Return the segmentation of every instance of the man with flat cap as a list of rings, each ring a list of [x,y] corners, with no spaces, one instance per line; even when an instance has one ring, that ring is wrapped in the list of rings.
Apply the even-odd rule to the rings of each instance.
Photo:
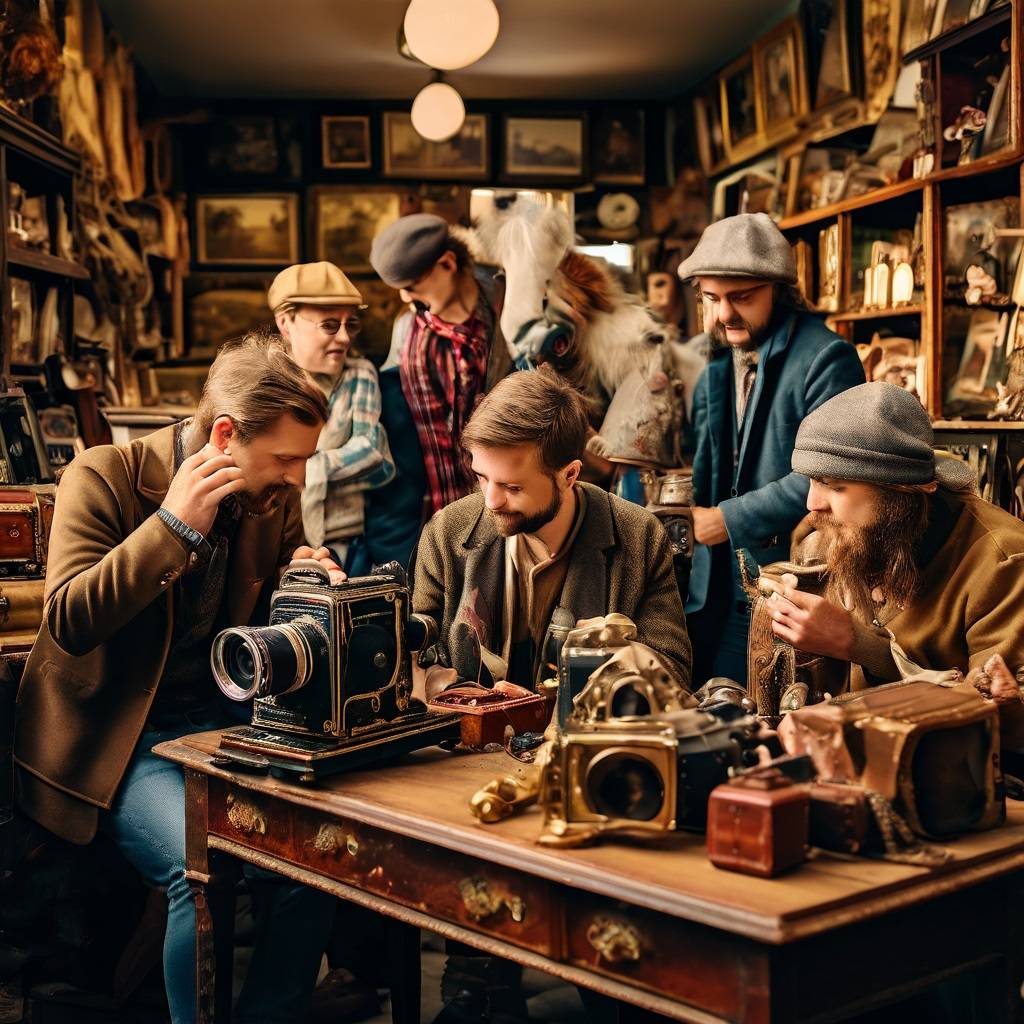
[[[308,460],[301,504],[306,539],[314,548],[329,547],[336,561],[351,575],[365,574],[373,567],[363,542],[365,492],[391,481],[395,471],[386,433],[381,424],[381,395],[375,366],[351,350],[361,329],[360,312],[364,307],[361,294],[340,268],[329,262],[294,265],[279,273],[268,291],[268,302],[293,360],[311,376],[328,401],[329,416],[319,436],[316,453]]]
[[[374,240],[369,259],[377,274],[415,308],[396,323],[392,351],[382,373],[397,365],[401,387],[422,451],[426,482],[425,518],[476,489],[476,482],[462,453],[461,434],[481,396],[509,369],[509,357],[497,333],[495,308],[486,279],[478,274],[466,243],[454,235],[443,218],[423,213],[403,217],[383,230]]]
[[[714,348],[696,389],[692,413],[697,437],[693,468],[695,550],[686,611],[694,649],[693,682],[698,687],[711,676],[726,676],[745,683],[750,610],[741,584],[735,551],[745,548],[759,565],[789,557],[790,534],[804,516],[809,481],[789,468],[797,431],[803,418],[834,395],[865,381],[855,347],[824,326],[807,308],[796,284],[795,262],[790,245],[766,213],[732,216],[708,226],[693,253],[679,266],[680,279],[693,281],[702,302],[704,325]]]

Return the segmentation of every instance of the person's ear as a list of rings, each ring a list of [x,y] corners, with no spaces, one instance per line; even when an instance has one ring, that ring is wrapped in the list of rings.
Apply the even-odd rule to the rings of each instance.
[[[564,489],[572,488],[578,480],[583,465],[582,461],[577,459],[570,463],[564,471],[565,475],[565,482]]]
[[[229,454],[229,446],[234,436],[234,425],[232,419],[226,415],[220,415],[215,420],[211,428],[210,439],[209,443],[225,454]]]
[[[455,254],[452,250],[447,250],[437,263],[448,273],[454,273],[457,268],[457,262]]]
[[[275,314],[275,322],[279,332],[285,340],[290,342],[291,317],[286,311],[281,311]]]

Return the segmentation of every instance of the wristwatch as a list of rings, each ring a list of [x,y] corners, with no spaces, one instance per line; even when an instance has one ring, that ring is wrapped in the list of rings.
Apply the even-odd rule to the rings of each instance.
[[[160,507],[157,511],[157,516],[175,533],[185,541],[191,551],[197,552],[210,546],[204,536],[196,530],[189,526],[171,513],[165,507]]]

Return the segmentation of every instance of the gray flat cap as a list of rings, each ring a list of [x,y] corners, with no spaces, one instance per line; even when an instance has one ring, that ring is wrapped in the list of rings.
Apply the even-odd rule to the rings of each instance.
[[[684,281],[700,276],[719,277],[747,277],[771,280],[794,284],[797,278],[795,261],[791,247],[771,218],[764,213],[738,215],[720,220],[707,227],[692,254],[679,266],[678,275]]]
[[[383,281],[393,288],[406,288],[428,272],[447,249],[449,240],[449,226],[441,217],[431,214],[420,213],[402,217],[381,231],[373,241],[370,256],[370,263]]]
[[[805,418],[799,428],[792,457],[792,470],[808,477],[858,481],[886,485],[926,484],[935,481],[951,490],[970,490],[974,485],[973,475],[966,463],[950,458],[937,459],[933,449],[934,435],[927,413],[912,394],[891,383],[877,381],[856,386],[828,400]]]

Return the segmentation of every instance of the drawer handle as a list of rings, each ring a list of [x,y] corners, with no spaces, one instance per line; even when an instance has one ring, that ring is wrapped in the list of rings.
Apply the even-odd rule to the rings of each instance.
[[[463,879],[459,884],[459,891],[468,914],[476,921],[480,921],[496,913],[503,907],[507,908],[514,922],[521,923],[525,916],[525,904],[521,897],[513,895],[503,895],[492,892],[488,880],[477,876]]]
[[[238,799],[230,793],[227,797],[227,818],[231,825],[238,831],[244,834],[254,834],[265,835],[267,831],[267,826],[265,817],[256,807],[244,801]]]
[[[639,932],[632,924],[600,916],[594,918],[586,933],[587,941],[606,963],[614,964],[639,961],[641,953],[641,941]]]
[[[313,849],[318,853],[324,855],[334,855],[344,848],[353,857],[358,853],[359,845],[354,835],[346,834],[340,827],[324,824],[319,829],[315,837],[311,842]]]

